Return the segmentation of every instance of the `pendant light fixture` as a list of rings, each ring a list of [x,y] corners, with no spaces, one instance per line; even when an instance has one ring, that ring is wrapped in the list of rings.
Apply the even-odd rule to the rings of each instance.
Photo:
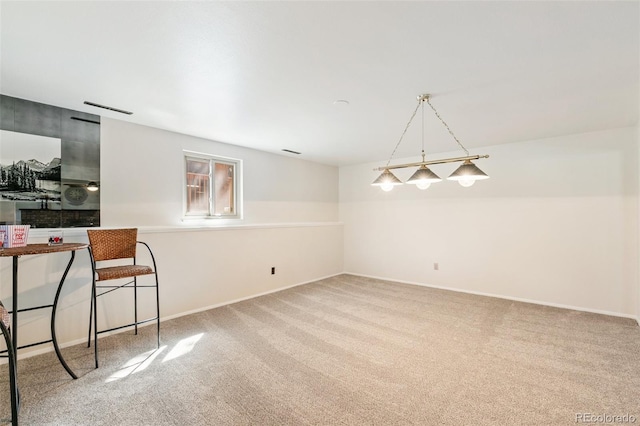
[[[382,190],[387,192],[392,190],[394,186],[398,185],[402,185],[402,181],[401,181],[387,169],[384,169],[383,173],[371,184],[375,186],[380,186]]]
[[[419,167],[405,183],[414,184],[421,190],[427,189],[433,183],[440,182],[442,179],[427,166],[431,165],[458,162],[463,162],[446,180],[458,181],[462,187],[472,186],[476,180],[489,179],[488,175],[478,168],[472,161],[490,157],[486,155],[470,155],[468,151],[457,138],[430,102],[428,93],[417,97],[418,103],[390,157],[385,166],[373,170],[383,172],[371,185],[379,186],[385,191],[391,191],[394,186],[402,185],[402,181],[395,176],[390,170],[404,168]],[[430,106],[434,113],[460,147],[467,156],[437,160],[426,160],[424,148],[424,102]],[[389,165],[397,149],[401,143],[420,106],[422,110],[422,162],[393,165]]]
[[[469,187],[473,185],[476,180],[482,180],[490,178],[473,163],[469,160],[464,160],[463,164],[456,169],[447,179],[450,180],[458,181],[461,186],[465,187]]]

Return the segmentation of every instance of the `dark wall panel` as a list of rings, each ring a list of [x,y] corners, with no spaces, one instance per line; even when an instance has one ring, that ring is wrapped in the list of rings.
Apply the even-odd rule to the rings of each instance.
[[[14,105],[14,126],[13,131],[50,137],[60,138],[61,130],[60,122],[61,116],[61,109],[54,106],[28,101],[16,98]]]
[[[38,200],[30,201],[16,201],[16,207],[9,210],[15,212],[22,224],[30,224],[35,227],[99,226],[100,192],[87,192],[86,185],[90,182],[100,183],[100,116],[8,96],[0,95],[0,129],[15,132],[61,139],[61,194],[60,201],[47,201],[47,195],[32,189],[28,189],[32,194],[30,200],[35,196]],[[0,201],[10,202],[23,199],[26,192],[10,192],[7,188],[0,188],[0,197],[4,195],[8,196]],[[69,200],[65,196],[69,187],[76,196],[73,200]],[[87,196],[77,197],[80,191]]]

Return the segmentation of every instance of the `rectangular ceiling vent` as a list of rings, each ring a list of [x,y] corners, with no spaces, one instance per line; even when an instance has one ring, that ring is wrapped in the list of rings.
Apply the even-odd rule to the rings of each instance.
[[[99,104],[87,101],[84,101],[84,104],[91,106],[97,107],[124,114],[131,115],[134,113],[127,111],[120,109],[115,108]]]
[[[299,152],[287,149],[282,149],[282,151],[298,155],[302,154]]]
[[[84,122],[89,123],[100,125],[100,122],[98,121],[72,116],[70,119]]]

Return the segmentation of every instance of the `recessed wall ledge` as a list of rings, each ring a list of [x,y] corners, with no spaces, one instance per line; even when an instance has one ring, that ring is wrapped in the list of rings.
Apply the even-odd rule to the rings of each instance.
[[[111,229],[137,227],[140,234],[151,233],[167,233],[188,232],[245,230],[260,229],[289,228],[336,226],[342,226],[343,222],[291,222],[287,223],[258,223],[248,224],[226,225],[194,224],[175,226],[138,226],[132,225],[112,226],[85,228],[63,228],[64,237],[86,237],[88,229]],[[45,228],[31,228],[29,234],[29,243],[36,243],[45,242],[51,229]]]

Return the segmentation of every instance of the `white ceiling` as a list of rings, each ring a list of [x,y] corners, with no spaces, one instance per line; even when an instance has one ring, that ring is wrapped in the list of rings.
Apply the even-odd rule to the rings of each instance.
[[[473,152],[477,147],[637,124],[639,115],[640,2],[171,2],[1,2],[1,93],[220,141],[280,153],[283,147],[302,152],[302,158],[335,166],[388,159],[421,93],[432,93],[431,101],[460,140]],[[432,114],[426,110],[426,153],[453,151],[458,147]],[[396,158],[418,155],[420,148],[420,115],[396,154]],[[83,105],[86,100],[135,112],[130,117]],[[350,106],[333,105],[338,98],[350,101]]]

